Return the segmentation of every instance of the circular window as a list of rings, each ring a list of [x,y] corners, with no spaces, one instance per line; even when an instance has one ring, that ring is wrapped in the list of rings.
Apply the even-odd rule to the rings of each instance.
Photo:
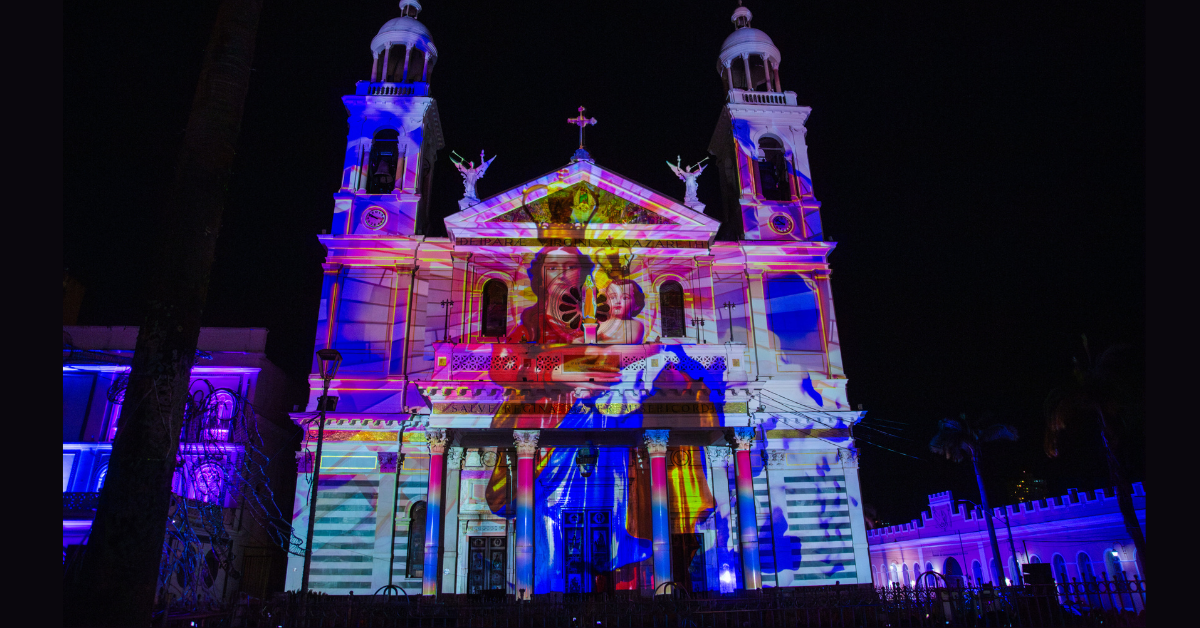
[[[377,230],[381,228],[386,224],[388,216],[387,212],[380,208],[376,207],[370,207],[362,214],[362,222],[368,229]]]
[[[771,216],[770,221],[770,225],[773,231],[780,234],[789,234],[792,232],[794,225],[792,219],[787,215],[782,213],[778,213]]]

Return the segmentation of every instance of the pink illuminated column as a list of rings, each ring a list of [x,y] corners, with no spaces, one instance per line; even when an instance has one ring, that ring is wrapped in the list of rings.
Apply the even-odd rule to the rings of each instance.
[[[754,440],[754,429],[750,427],[735,427],[732,434],[736,450],[736,485],[740,543],[744,582],[745,589],[761,589],[761,574],[756,511],[755,507],[750,453]]]
[[[670,543],[668,517],[666,459],[669,430],[645,430],[644,438],[651,463],[651,478],[652,515],[654,582],[655,591],[662,595],[671,591],[658,589],[663,583],[671,581]]]
[[[517,503],[515,539],[516,547],[515,563],[516,573],[516,594],[528,600],[533,593],[534,569],[533,523],[534,459],[540,434],[539,430],[514,430],[513,435],[517,453]]]
[[[441,428],[425,428],[430,455],[429,466],[428,491],[426,506],[426,532],[422,589],[422,594],[432,596],[438,593],[440,547],[441,543],[442,513],[442,498],[444,479],[444,455],[448,440],[448,430]]]

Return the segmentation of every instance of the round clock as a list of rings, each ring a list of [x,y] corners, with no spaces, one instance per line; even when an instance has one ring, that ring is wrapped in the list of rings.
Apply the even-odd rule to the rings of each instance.
[[[386,224],[388,216],[387,212],[380,208],[376,207],[370,207],[362,214],[362,222],[368,229],[377,230],[381,228]]]
[[[778,213],[771,216],[769,222],[773,231],[780,234],[787,234],[791,233],[794,227],[793,220],[787,215],[782,213]]]

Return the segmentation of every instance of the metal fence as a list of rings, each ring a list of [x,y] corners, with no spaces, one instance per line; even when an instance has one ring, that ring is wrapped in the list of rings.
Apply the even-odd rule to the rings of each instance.
[[[479,596],[447,595],[429,599],[418,596],[344,596],[281,594],[268,601],[247,600],[225,615],[170,616],[165,626],[206,626],[314,628],[334,627],[507,628],[687,628],[937,626],[1145,626],[1145,582],[1101,580],[1097,581],[1004,587],[898,588],[875,589],[869,586],[786,588],[722,595],[680,593],[649,598],[636,593],[608,595],[552,595],[521,603]]]

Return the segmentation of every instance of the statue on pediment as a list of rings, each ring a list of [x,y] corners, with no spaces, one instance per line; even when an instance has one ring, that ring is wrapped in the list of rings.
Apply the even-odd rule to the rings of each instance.
[[[465,188],[464,196],[459,202],[460,210],[480,202],[476,192],[476,183],[478,179],[483,177],[495,156],[485,161],[484,157],[485,151],[481,151],[480,158],[481,162],[479,166],[475,165],[473,160],[468,162],[452,150],[451,160],[462,175]],[[465,167],[463,163],[469,164]]]
[[[668,160],[666,163],[677,176],[677,177],[685,182],[685,192],[684,205],[701,212],[704,210],[705,205],[699,202],[697,196],[698,184],[697,179],[706,167],[702,162],[707,161],[707,157],[691,166],[682,166],[681,157],[677,156],[677,164],[671,164]]]

